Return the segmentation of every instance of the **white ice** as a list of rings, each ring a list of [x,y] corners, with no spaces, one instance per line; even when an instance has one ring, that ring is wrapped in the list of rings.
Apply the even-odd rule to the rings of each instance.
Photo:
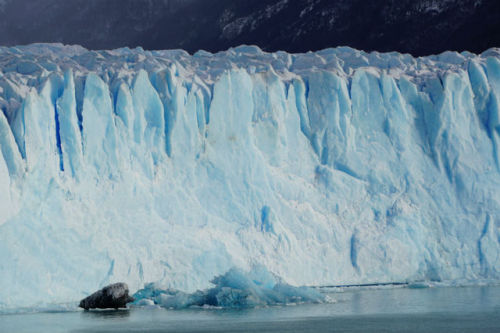
[[[0,48],[0,263],[0,309],[76,301],[112,282],[125,281],[133,292],[152,282],[187,292],[210,287],[209,281],[235,267],[245,270],[261,265],[291,285],[329,285],[383,282],[500,279],[500,50],[494,48],[480,55],[448,52],[420,59],[397,53],[367,53],[344,47],[303,54],[267,53],[248,45],[215,54],[200,51],[192,56],[180,50],[151,52],[142,50],[89,51],[77,46],[40,44],[13,48]]]

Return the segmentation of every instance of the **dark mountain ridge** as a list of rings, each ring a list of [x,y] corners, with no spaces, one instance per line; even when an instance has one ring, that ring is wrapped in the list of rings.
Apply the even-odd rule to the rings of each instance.
[[[5,0],[0,1],[0,45],[14,45],[38,42],[59,42],[67,44],[79,44],[91,49],[108,49],[126,46],[131,47],[141,46],[146,49],[163,49],[182,48],[192,53],[200,49],[215,52],[242,44],[255,44],[267,51],[284,50],[290,52],[303,52],[344,45],[368,51],[398,51],[418,56],[439,53],[447,50],[481,52],[491,47],[500,46],[500,1],[495,0],[247,0]]]

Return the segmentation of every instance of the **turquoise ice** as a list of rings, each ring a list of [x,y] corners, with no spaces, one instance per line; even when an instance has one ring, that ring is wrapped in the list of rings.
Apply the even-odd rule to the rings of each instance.
[[[189,293],[210,287],[210,281],[235,267],[244,271],[262,266],[291,286],[423,281],[468,281],[500,279],[500,49],[491,49],[480,55],[448,52],[420,59],[397,53],[367,53],[348,48],[338,48],[303,54],[267,53],[249,45],[214,54],[203,52],[129,50],[91,51],[75,46],[42,44],[0,49],[0,261],[0,309],[76,301],[107,284],[125,280],[133,293],[151,282]]]

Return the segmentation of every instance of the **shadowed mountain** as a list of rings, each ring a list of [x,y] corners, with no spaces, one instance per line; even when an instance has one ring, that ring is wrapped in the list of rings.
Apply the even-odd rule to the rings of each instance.
[[[500,2],[496,0],[384,0],[374,1],[352,0],[169,0],[3,0],[0,4],[0,45],[13,45],[37,42],[61,42],[67,44],[79,44],[91,49],[108,49],[126,46],[132,47],[141,46],[146,49],[164,49],[181,48],[191,52],[203,49],[214,52],[242,44],[255,44],[267,51],[284,50],[290,52],[303,52],[344,45],[365,50],[408,52],[416,56],[438,53],[447,50],[481,52],[490,47],[500,46]]]

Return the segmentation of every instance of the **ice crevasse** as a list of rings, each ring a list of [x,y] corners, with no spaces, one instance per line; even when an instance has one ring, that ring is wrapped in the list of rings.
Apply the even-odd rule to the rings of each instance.
[[[497,280],[500,276],[500,49],[491,49],[480,55],[450,52],[421,58],[395,53],[367,53],[344,47],[303,54],[267,53],[249,45],[214,54],[201,51],[192,56],[181,50],[161,51],[130,50],[92,51],[76,46],[41,44],[0,49],[0,278],[0,309],[75,301],[111,282],[126,281],[134,292],[153,282],[187,292],[210,287],[209,281],[235,267],[244,270],[262,266],[292,286],[412,281]]]

